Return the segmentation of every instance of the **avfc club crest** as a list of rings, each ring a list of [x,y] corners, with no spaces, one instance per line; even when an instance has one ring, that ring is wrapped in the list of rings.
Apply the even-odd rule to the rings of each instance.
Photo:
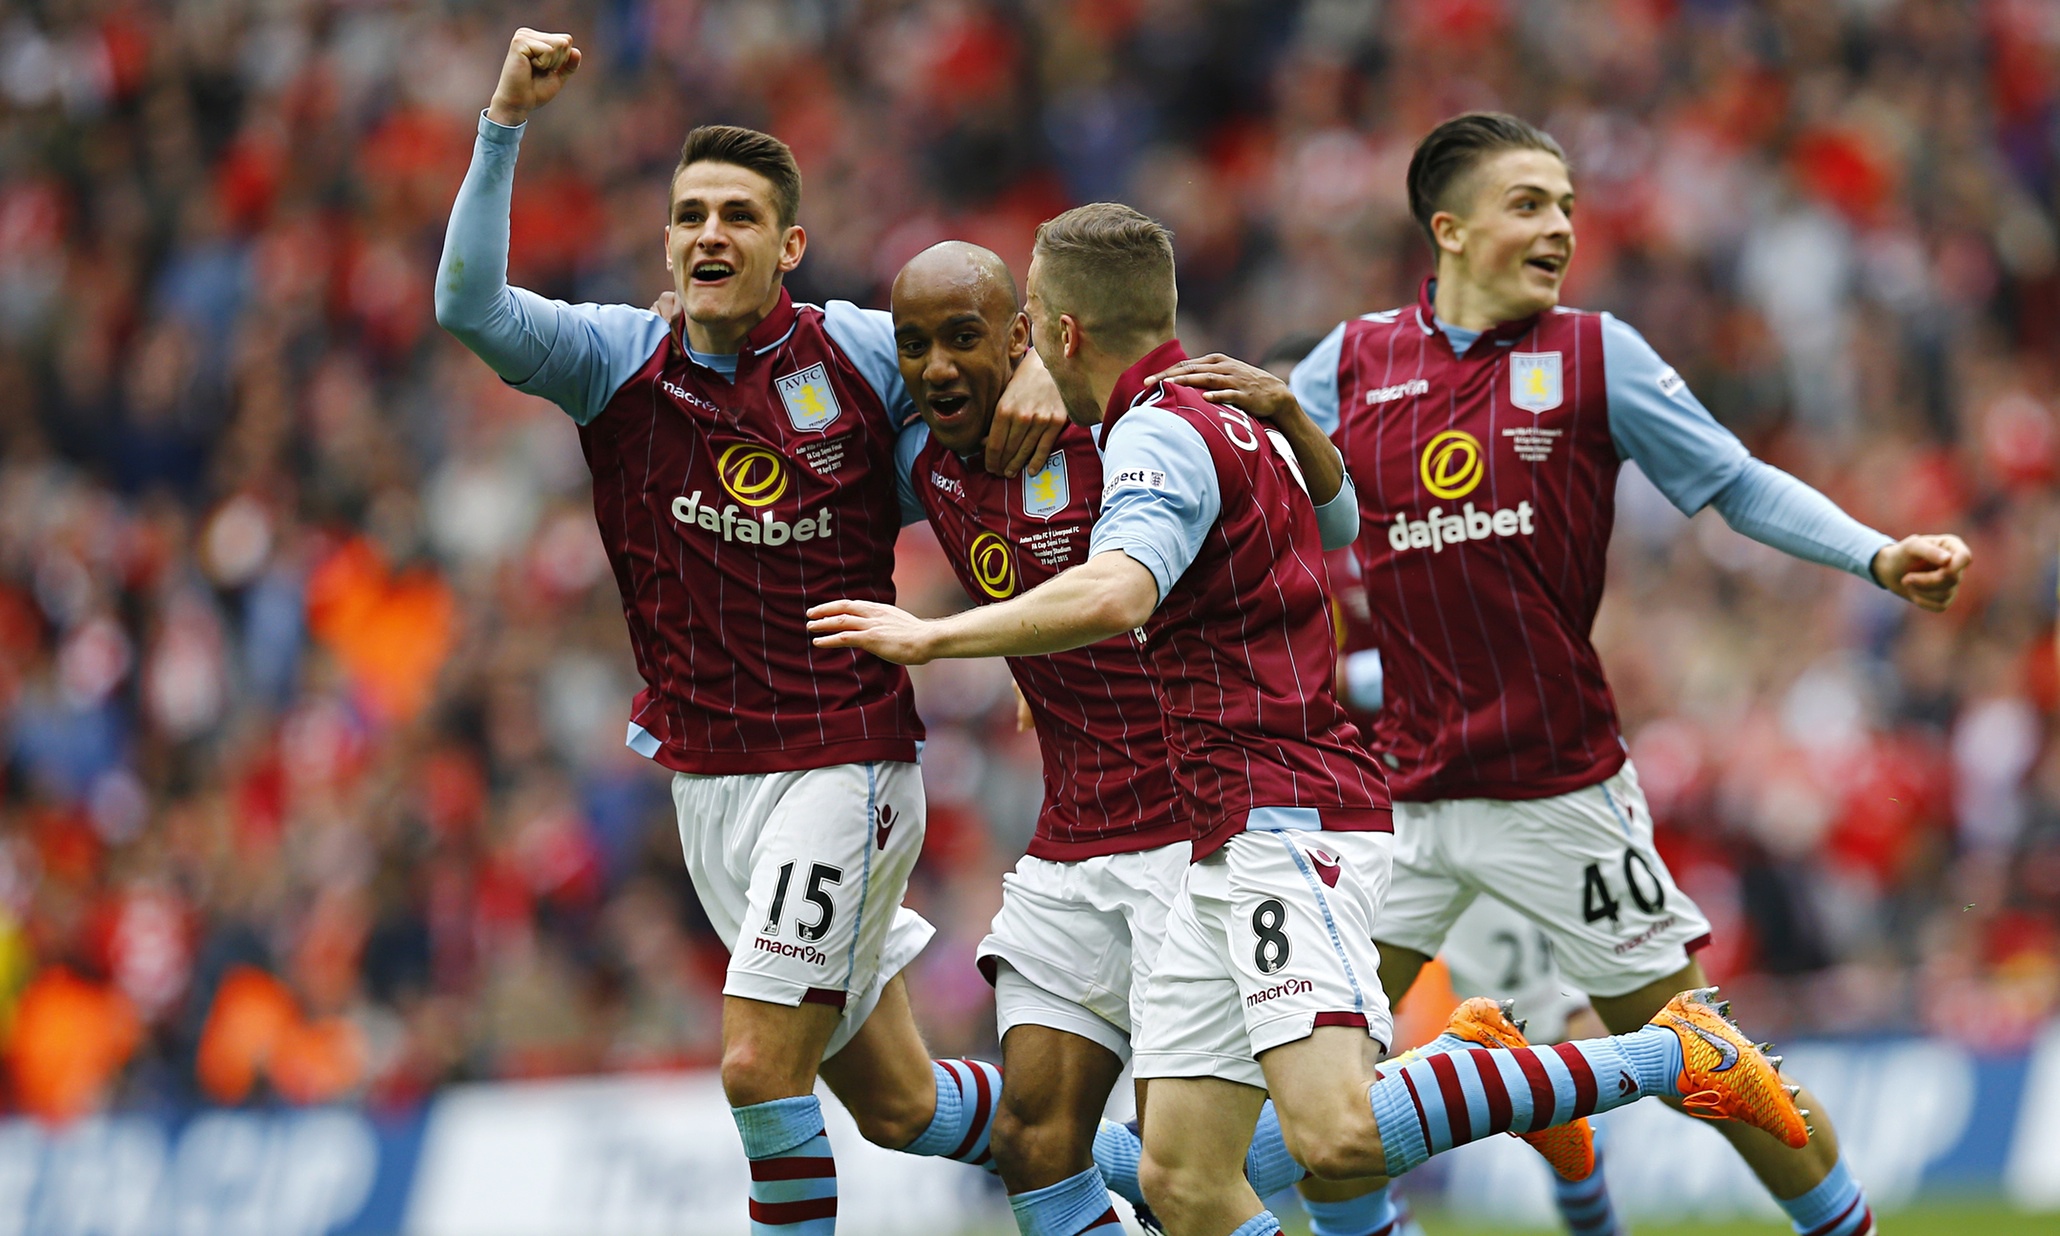
[[[1070,505],[1070,490],[1065,460],[1062,452],[1053,452],[1044,468],[1023,478],[1023,512],[1026,517],[1047,521]]]
[[[1510,355],[1511,401],[1517,408],[1537,414],[1559,407],[1563,401],[1562,353],[1554,351],[1537,353],[1514,352]]]
[[[818,363],[794,373],[777,378],[776,385],[786,412],[795,429],[804,432],[823,430],[839,417],[841,410],[830,384],[824,365]]]

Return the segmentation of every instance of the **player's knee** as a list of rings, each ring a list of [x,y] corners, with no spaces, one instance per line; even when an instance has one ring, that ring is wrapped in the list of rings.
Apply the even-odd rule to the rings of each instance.
[[[781,1053],[753,1040],[740,1038],[725,1045],[721,1065],[721,1079],[726,1096],[733,1107],[743,1107],[812,1093],[813,1069],[799,1069]]]
[[[1068,1178],[1092,1163],[1092,1134],[1084,1141],[1071,1126],[1072,1122],[1046,1113],[1027,1111],[1006,1101],[1006,1094],[992,1128],[990,1144],[998,1171],[1012,1187],[1034,1188]]]
[[[1377,1127],[1368,1111],[1366,1120],[1356,1120],[1349,1111],[1340,1110],[1326,1113],[1304,1114],[1297,1120],[1282,1116],[1282,1136],[1291,1156],[1317,1178],[1325,1180],[1354,1180],[1379,1174],[1381,1166]]]
[[[1212,1192],[1211,1184],[1203,1174],[1155,1159],[1147,1147],[1139,1166],[1139,1184],[1147,1204],[1171,1230],[1184,1227],[1183,1217],[1202,1208]]]

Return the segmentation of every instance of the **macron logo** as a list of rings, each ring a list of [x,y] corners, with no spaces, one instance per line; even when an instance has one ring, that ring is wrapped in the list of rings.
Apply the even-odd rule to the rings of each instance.
[[[1382,387],[1368,391],[1365,396],[1365,403],[1369,406],[1393,401],[1412,396],[1419,396],[1429,393],[1429,384],[1426,379],[1418,378],[1406,382]]]
[[[720,409],[716,404],[687,390],[669,379],[661,379],[661,386],[665,391],[682,402],[712,413],[719,413]]]

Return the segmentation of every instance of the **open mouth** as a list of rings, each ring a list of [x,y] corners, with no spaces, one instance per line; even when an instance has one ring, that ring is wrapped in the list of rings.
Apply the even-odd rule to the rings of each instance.
[[[967,393],[934,393],[929,396],[927,401],[930,410],[935,417],[942,421],[951,421],[964,413],[970,403],[970,397]]]
[[[696,283],[709,284],[717,283],[732,276],[735,272],[734,267],[726,261],[710,259],[697,262],[691,267],[691,277]]]
[[[1540,255],[1526,259],[1525,265],[1555,278],[1563,274],[1567,260],[1563,255]]]

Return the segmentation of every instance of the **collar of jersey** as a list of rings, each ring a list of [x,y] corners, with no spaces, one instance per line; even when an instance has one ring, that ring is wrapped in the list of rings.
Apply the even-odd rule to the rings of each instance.
[[[743,356],[755,357],[764,355],[778,348],[792,335],[798,320],[798,312],[787,290],[782,285],[774,307],[764,319],[747,334],[740,349],[740,362]],[[691,353],[684,336],[685,319],[683,315],[672,331],[675,344],[683,355]]]
[[[1435,339],[1457,358],[1465,358],[1454,349],[1448,336],[1439,328],[1434,299],[1436,277],[1427,277],[1420,288],[1416,317],[1419,328],[1427,336]],[[1483,345],[1515,339],[1529,332],[1537,324],[1538,314],[1498,324],[1481,333],[1464,355],[1468,356],[1488,354]]]
[[[1127,368],[1117,380],[1106,408],[1098,441],[1105,443],[1116,422],[1146,391],[1145,379],[1189,357],[1177,337],[1158,346]]]

